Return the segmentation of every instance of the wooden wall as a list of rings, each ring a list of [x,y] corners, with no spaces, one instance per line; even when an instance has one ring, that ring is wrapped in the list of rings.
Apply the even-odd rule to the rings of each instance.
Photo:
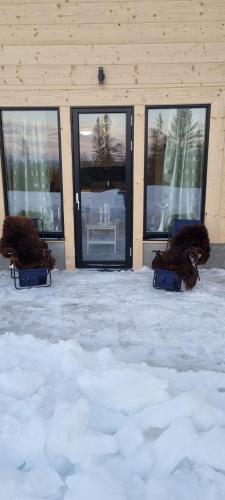
[[[225,156],[224,152],[225,120],[225,0],[132,0],[128,1],[114,0],[22,0],[0,0],[0,106],[60,106],[63,118],[62,131],[62,147],[65,172],[63,178],[64,182],[65,216],[69,219],[65,222],[68,267],[72,266],[74,251],[71,223],[73,217],[71,181],[70,122],[68,118],[70,106],[123,105],[135,106],[134,143],[134,183],[137,194],[143,191],[144,105],[208,103],[212,104],[206,201],[206,219],[212,241],[225,243]],[[134,259],[135,268],[142,264],[142,230],[143,210],[140,196],[136,195],[134,201]],[[99,86],[97,79],[98,65],[103,65],[106,76],[105,85]]]

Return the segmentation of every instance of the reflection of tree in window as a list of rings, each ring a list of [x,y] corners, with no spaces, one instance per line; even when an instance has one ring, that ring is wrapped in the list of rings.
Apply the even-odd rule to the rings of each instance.
[[[50,173],[49,162],[47,160],[37,159],[36,160],[31,158],[29,143],[22,137],[21,139],[19,155],[13,159],[9,154],[7,161],[8,173],[11,178],[12,186],[13,191],[49,191],[50,177]]]
[[[104,115],[99,115],[96,119],[92,134],[91,145],[92,147],[90,156],[86,151],[82,151],[80,155],[81,177],[81,186],[82,190],[89,190],[98,191],[110,189],[121,188],[121,184],[125,183],[125,141],[119,141],[112,133],[112,121],[109,114],[105,113]],[[118,134],[120,129],[119,127]]]
[[[7,178],[8,188],[9,190],[13,190],[14,188],[14,162],[13,158],[11,154],[7,154],[5,158],[7,170]]]
[[[199,109],[181,107],[155,111],[150,111],[150,117],[156,115],[156,119],[150,123],[148,135],[147,194],[147,230],[152,231],[167,231],[171,220],[178,217],[187,218],[200,218],[201,205],[203,164],[204,163],[205,133],[204,129],[205,125],[205,110]]]
[[[188,108],[181,108],[176,110],[176,113],[172,121],[168,134],[166,146],[164,166],[163,184],[166,185],[182,187],[201,187],[201,175],[203,156],[203,149],[204,143],[203,132],[200,127],[199,123],[194,121],[192,115],[192,110]]]
[[[7,181],[9,213],[13,215],[26,215],[32,217],[41,217],[44,222],[45,231],[61,231],[61,202],[60,197],[56,193],[61,193],[61,183],[58,144],[57,111],[4,111],[2,114],[5,161],[7,172]]]
[[[166,143],[166,135],[163,131],[163,125],[164,127],[162,115],[160,112],[154,124],[154,126],[150,130],[149,150],[148,159],[148,185],[162,185],[163,169],[164,158]]]
[[[110,131],[112,123],[108,114],[104,114],[103,118],[99,117],[97,118],[96,123],[94,127],[92,142],[93,148],[93,158],[96,166],[111,167],[113,163],[117,163],[121,162],[124,157],[122,153],[122,145],[120,142],[116,142],[112,136]]]

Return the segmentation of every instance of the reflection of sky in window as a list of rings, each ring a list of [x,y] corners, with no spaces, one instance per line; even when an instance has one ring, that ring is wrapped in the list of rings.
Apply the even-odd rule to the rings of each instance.
[[[100,124],[106,114],[109,116],[110,120],[110,130],[109,130],[111,138],[113,139],[115,143],[121,143],[123,147],[123,151],[125,155],[126,139],[126,115],[125,113],[98,113],[82,114],[82,112],[79,116],[80,143],[80,153],[91,157],[93,150],[93,136],[94,128],[96,125],[97,118],[100,118]],[[82,131],[85,133],[89,133],[89,135],[83,135]]]
[[[29,153],[32,158],[32,152],[39,150],[41,156],[43,155],[47,156],[48,160],[59,161],[58,130],[58,122],[57,111],[53,110],[28,110],[24,111],[20,110],[14,110],[10,111],[3,111],[2,116],[4,144],[6,154],[15,157],[21,155],[21,145],[26,131],[26,136],[27,146],[29,149]]]
[[[148,114],[148,133],[150,133],[150,129],[154,127],[159,116],[161,114],[163,121],[163,126],[162,130],[167,136],[169,129],[170,131],[171,124],[179,108],[173,107],[175,108],[165,108],[149,109]],[[192,110],[192,119],[193,123],[198,122],[200,129],[204,130],[206,114],[206,108],[187,108]]]

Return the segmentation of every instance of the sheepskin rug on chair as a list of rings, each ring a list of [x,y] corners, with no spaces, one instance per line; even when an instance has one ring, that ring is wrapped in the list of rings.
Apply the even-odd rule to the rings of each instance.
[[[4,257],[9,258],[12,264],[18,269],[48,268],[51,269],[55,266],[55,259],[52,255],[45,240],[39,238],[38,231],[30,218],[17,216],[9,216],[4,220],[2,237],[0,240],[0,254]]]
[[[168,249],[164,252],[158,252],[152,262],[152,269],[163,269],[173,271],[175,271],[179,278],[181,278],[187,290],[191,290],[196,284],[198,276],[197,266],[205,264],[210,256],[210,243],[207,230],[204,224],[193,224],[192,226],[184,225],[176,235],[171,238]]]

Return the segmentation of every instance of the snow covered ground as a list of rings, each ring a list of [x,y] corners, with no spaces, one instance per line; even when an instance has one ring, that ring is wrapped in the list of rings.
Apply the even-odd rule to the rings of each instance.
[[[137,273],[128,272],[112,273],[78,271],[74,273],[54,272],[52,289],[15,290],[7,272],[0,273],[0,306],[1,312],[0,363],[0,500],[225,500],[225,393],[224,346],[225,310],[224,306],[225,286],[225,270],[202,270],[200,284],[190,293],[173,293],[153,290],[151,285],[152,273],[148,269]]]
[[[35,289],[16,291],[7,271],[0,272],[0,302],[1,314],[0,333],[13,332],[19,335],[30,334],[40,338],[47,338],[54,341],[61,339],[76,339],[82,347],[89,350],[110,347],[117,358],[124,361],[144,361],[157,366],[174,367],[180,370],[195,369],[225,370],[225,270],[202,270],[200,274],[201,280],[191,292],[175,293],[152,289],[152,271],[145,268],[139,272],[108,272],[86,271],[67,272],[59,271],[53,272],[53,284],[51,288]]]

